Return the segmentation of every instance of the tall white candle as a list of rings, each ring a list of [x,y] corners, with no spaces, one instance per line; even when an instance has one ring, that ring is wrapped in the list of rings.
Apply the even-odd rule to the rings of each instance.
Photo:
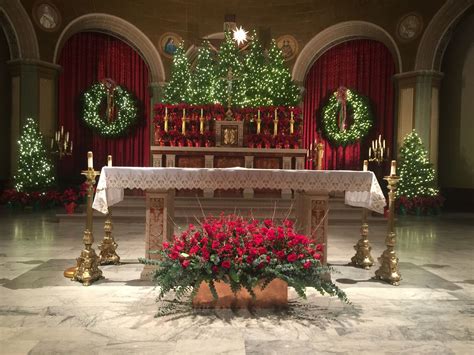
[[[110,155],[108,155],[107,160],[107,165],[108,167],[112,167],[112,156]]]
[[[201,108],[201,117],[203,117],[203,108]]]
[[[383,147],[385,150],[385,138],[383,141]]]
[[[364,160],[363,163],[363,171],[368,171],[368,160]]]
[[[169,115],[168,114],[168,109],[169,108],[165,107],[165,116]]]
[[[69,141],[69,132],[66,132],[65,142],[66,140],[66,142]]]
[[[397,161],[393,160],[391,162],[391,167],[390,174],[391,176],[396,175],[396,162]]]
[[[369,147],[369,159],[371,157],[372,153],[372,149],[373,148]]]
[[[70,152],[72,152],[73,148],[73,141],[71,141],[70,144]]]
[[[64,126],[61,126],[61,137],[64,133]]]
[[[93,155],[92,151],[90,151],[87,153],[88,163],[88,168],[91,169],[93,168]]]

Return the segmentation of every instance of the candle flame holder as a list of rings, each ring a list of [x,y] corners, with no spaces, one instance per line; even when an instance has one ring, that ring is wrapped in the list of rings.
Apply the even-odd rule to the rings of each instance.
[[[61,129],[55,132],[54,138],[51,139],[51,154],[58,155],[59,159],[61,159],[66,156],[71,156],[73,149],[73,144],[72,140],[69,140],[69,132],[64,133],[64,126],[61,126]]]

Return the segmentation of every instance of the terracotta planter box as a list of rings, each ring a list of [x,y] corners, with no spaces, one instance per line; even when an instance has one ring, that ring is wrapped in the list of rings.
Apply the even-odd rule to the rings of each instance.
[[[257,299],[253,299],[246,289],[241,289],[235,296],[229,285],[223,282],[215,282],[215,286],[219,296],[218,300],[214,300],[207,283],[202,282],[198,291],[192,302],[194,308],[246,308],[250,307],[263,308],[283,308],[287,307],[288,297],[288,288],[287,283],[279,279],[274,279],[263,291],[258,285],[254,290]]]

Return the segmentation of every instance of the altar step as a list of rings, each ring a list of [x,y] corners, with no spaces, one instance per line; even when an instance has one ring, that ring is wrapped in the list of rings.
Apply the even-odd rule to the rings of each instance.
[[[295,211],[294,200],[263,198],[246,199],[240,198],[208,198],[176,197],[175,202],[175,223],[192,222],[205,216],[212,215],[217,216],[223,212],[227,214],[234,213],[245,217],[250,216],[261,219],[274,217],[280,219],[287,217],[295,219]],[[145,200],[143,196],[125,196],[124,200],[112,207],[113,223],[145,223]],[[329,204],[329,224],[334,225],[360,225],[362,209],[345,205],[343,196],[330,197]],[[61,214],[55,215],[60,223],[74,222],[85,222],[84,206],[80,206],[73,215]],[[368,224],[386,224],[386,219],[379,215],[369,213]],[[105,220],[104,215],[94,210],[94,220]]]

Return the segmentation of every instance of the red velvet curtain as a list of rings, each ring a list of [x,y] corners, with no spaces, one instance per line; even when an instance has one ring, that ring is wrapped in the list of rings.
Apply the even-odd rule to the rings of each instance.
[[[65,130],[70,132],[70,137],[73,141],[73,156],[61,159],[58,171],[60,177],[66,178],[79,176],[80,172],[87,166],[87,151],[94,151],[94,168],[99,169],[106,164],[107,155],[113,155],[113,166],[149,166],[149,134],[150,100],[148,92],[149,75],[147,66],[138,53],[128,45],[117,38],[102,33],[89,32],[75,34],[65,44],[61,51],[58,64],[63,68],[59,78],[59,126],[63,125]],[[81,117],[81,94],[94,83],[105,78],[111,78],[119,85],[125,88],[135,96],[139,109],[139,123],[135,126],[122,138],[108,139],[101,137],[85,126]]]
[[[304,131],[303,138],[305,147],[308,148],[315,138],[323,142],[325,147],[323,163],[323,168],[329,170],[338,169],[361,170],[361,160],[367,159],[370,141],[380,134],[386,139],[386,146],[392,150],[394,129],[394,90],[392,78],[396,71],[395,65],[391,53],[382,43],[371,40],[352,40],[333,47],[321,56],[314,64],[307,75],[305,83],[304,110]],[[373,126],[369,133],[361,142],[345,147],[334,147],[325,140],[318,131],[322,131],[321,122],[321,112],[329,97],[340,85],[355,90],[369,99],[374,121]],[[309,161],[307,167],[312,168]]]

